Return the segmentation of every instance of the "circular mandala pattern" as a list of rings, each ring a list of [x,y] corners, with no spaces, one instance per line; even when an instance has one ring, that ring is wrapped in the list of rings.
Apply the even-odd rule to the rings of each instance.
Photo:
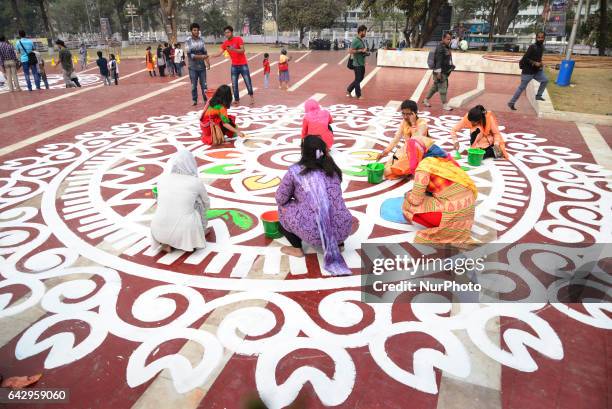
[[[226,348],[238,354],[257,356],[256,382],[260,394],[271,408],[290,404],[303,384],[289,380],[278,386],[274,373],[281,359],[299,348],[317,349],[332,358],[337,370],[334,379],[315,371],[308,375],[323,404],[336,405],[347,399],[355,383],[355,365],[346,350],[366,346],[381,371],[405,385],[427,393],[437,393],[434,367],[463,378],[470,373],[470,357],[454,331],[463,330],[483,353],[502,364],[523,371],[536,371],[535,352],[553,359],[563,358],[563,347],[553,328],[536,313],[545,304],[461,304],[458,313],[449,316],[450,304],[412,304],[415,320],[395,322],[392,318],[393,303],[368,305],[361,302],[358,249],[362,243],[410,243],[418,226],[387,221],[379,216],[383,201],[402,196],[411,188],[411,181],[387,181],[373,186],[366,182],[365,167],[391,139],[401,119],[395,109],[377,106],[363,110],[351,105],[328,106],[334,118],[335,144],[331,153],[344,172],[342,185],[345,200],[354,217],[354,231],[345,244],[345,258],[355,274],[349,277],[315,277],[306,271],[316,265],[320,256],[312,253],[304,259],[289,258],[288,270],[276,244],[264,237],[258,215],[275,207],[274,193],[288,166],[298,159],[302,108],[276,105],[257,108],[242,107],[233,110],[249,136],[217,149],[201,145],[197,112],[148,118],[147,123],[123,123],[110,129],[80,134],[73,143],[49,144],[38,149],[38,155],[3,162],[0,189],[0,255],[3,261],[0,301],[0,317],[15,315],[39,303],[49,314],[22,333],[16,348],[16,357],[25,358],[45,351],[52,344],[44,365],[51,368],[81,359],[103,343],[109,334],[138,343],[127,365],[126,382],[133,387],[146,383],[160,371],[147,362],[149,353],[168,340],[184,338],[203,345],[205,352],[201,364],[185,369],[180,353],[164,357],[164,365],[171,367],[176,391],[187,392],[207,381]],[[510,161],[485,161],[483,166],[467,170],[479,189],[474,236],[486,242],[508,243],[538,240],[552,242],[537,251],[558,252],[554,243],[610,242],[612,218],[608,171],[581,160],[581,155],[530,133],[505,133]],[[149,237],[149,225],[156,202],[151,192],[171,156],[182,146],[196,155],[202,177],[207,178],[212,207],[209,217],[213,233],[206,248],[189,254],[177,251],[162,256]],[[396,336],[417,332],[427,335],[443,347],[443,351],[423,350],[414,363],[416,374],[404,370],[387,354],[384,343]],[[50,339],[38,340],[45,330],[61,321],[78,319],[91,327],[90,334],[75,347]],[[124,280],[131,275],[158,283],[132,300],[131,312],[138,323],[130,323],[117,315],[117,302]],[[612,329],[611,304],[588,305],[579,310],[559,303],[554,308],[572,318],[599,328]],[[491,343],[486,332],[487,321],[505,316],[523,321],[531,331],[513,330],[503,334],[510,351]],[[443,148],[450,149],[449,130],[459,118],[451,115],[437,117],[423,111],[432,135]],[[293,291],[334,290],[320,300],[317,309],[325,328],[288,295]],[[213,310],[247,301],[246,306],[224,316],[216,333],[191,327]],[[520,268],[524,248],[509,252],[506,267]],[[209,301],[204,294],[212,288],[229,293]],[[542,287],[553,295],[564,286],[555,282]],[[49,290],[43,283],[50,278],[67,278]],[[183,310],[168,295],[188,300]],[[40,211],[27,203],[40,195]],[[470,136],[465,132],[459,139],[465,147]],[[563,255],[577,263],[580,253]],[[26,287],[30,294],[16,302]],[[72,279],[74,273],[86,274],[85,278]],[[157,327],[141,323],[164,322]],[[78,258],[89,260],[84,268]],[[256,279],[249,273],[259,269]]]

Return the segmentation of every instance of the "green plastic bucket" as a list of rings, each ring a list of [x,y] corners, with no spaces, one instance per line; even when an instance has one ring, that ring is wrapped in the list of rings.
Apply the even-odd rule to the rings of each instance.
[[[368,182],[372,184],[377,184],[383,181],[384,170],[385,166],[383,163],[376,162],[368,164],[366,167],[367,175]]]
[[[274,239],[282,237],[283,235],[280,230],[280,224],[278,216],[278,211],[272,210],[273,211],[268,211],[262,214],[260,217],[263,223],[264,231],[266,237]]]
[[[484,150],[477,148],[472,148],[468,149],[468,163],[472,166],[480,166],[485,152]]]

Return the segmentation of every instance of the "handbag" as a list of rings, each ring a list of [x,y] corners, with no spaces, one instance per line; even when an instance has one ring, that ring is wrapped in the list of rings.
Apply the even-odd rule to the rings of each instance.
[[[25,54],[26,52],[27,54],[28,59],[28,63],[31,67],[33,65],[37,65],[38,61],[36,56],[34,52],[32,51],[28,53],[27,52],[21,41],[19,41],[19,43]]]
[[[352,56],[350,56],[347,62],[347,68],[351,70],[354,70],[354,68]]]

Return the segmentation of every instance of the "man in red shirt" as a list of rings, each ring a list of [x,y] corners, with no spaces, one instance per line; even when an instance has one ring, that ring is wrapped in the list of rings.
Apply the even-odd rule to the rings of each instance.
[[[240,99],[238,85],[238,78],[241,74],[247,89],[248,93],[251,99],[251,104],[254,104],[254,97],[251,79],[243,41],[241,37],[232,35],[234,30],[232,26],[228,26],[224,28],[224,34],[226,39],[221,46],[221,51],[212,57],[216,57],[221,56],[226,50],[229,54],[232,62],[231,73],[232,85],[234,97],[234,104],[238,104]]]

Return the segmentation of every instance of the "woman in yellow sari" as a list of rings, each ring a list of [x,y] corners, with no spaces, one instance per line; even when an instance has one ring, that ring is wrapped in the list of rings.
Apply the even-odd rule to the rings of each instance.
[[[474,220],[477,189],[472,180],[449,155],[445,157],[425,156],[428,151],[423,143],[415,139],[410,139],[407,144],[407,151],[410,161],[411,171],[414,175],[414,188],[406,194],[402,210],[406,219],[422,225],[428,228],[416,233],[415,242],[428,244],[449,244],[462,245],[475,243],[471,236],[471,230]]]
[[[384,176],[388,179],[396,179],[403,176],[407,176],[405,162],[407,141],[411,138],[427,137],[428,133],[427,120],[418,117],[418,107],[415,101],[409,100],[404,100],[400,107],[403,119],[396,133],[394,138],[389,144],[377,157],[377,161],[381,159],[393,151],[392,156],[385,165]],[[433,144],[433,141],[428,138],[427,144]],[[403,142],[403,146],[400,146],[394,151],[400,142]]]

